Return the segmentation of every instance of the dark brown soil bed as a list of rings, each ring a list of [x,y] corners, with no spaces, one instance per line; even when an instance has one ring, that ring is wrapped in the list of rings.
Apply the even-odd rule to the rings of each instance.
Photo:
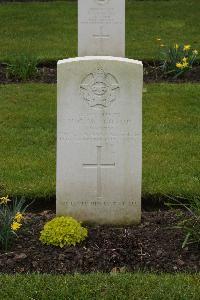
[[[199,83],[200,81],[200,66],[193,66],[192,70],[188,71],[184,74],[177,78],[173,78],[172,76],[164,76],[161,70],[155,65],[155,66],[151,64],[145,63],[144,64],[144,82],[149,83],[169,82],[170,83],[185,83],[189,82],[194,83]]]
[[[200,66],[194,66],[192,70],[187,72],[181,77],[177,79],[173,79],[172,77],[164,77],[157,67],[152,65],[145,62],[144,65],[144,82],[149,83],[169,82],[176,83],[186,83],[184,82],[199,83],[200,81]],[[48,64],[42,64],[38,66],[38,70],[36,76],[28,81],[29,82],[53,83],[57,83],[57,75],[56,64],[54,63],[50,64],[46,63]],[[0,84],[17,83],[22,82],[22,81],[16,78],[7,78],[6,73],[6,64],[0,64]]]
[[[180,229],[176,229],[173,227],[180,219],[180,211],[170,211],[143,212],[142,218],[142,222],[139,226],[121,227],[102,226],[88,227],[89,235],[87,239],[77,246],[60,248],[51,246],[42,245],[39,239],[40,232],[45,222],[53,218],[56,215],[50,211],[45,211],[41,213],[27,213],[23,227],[19,233],[18,237],[9,252],[0,251],[0,273],[23,273],[32,272],[61,274],[78,272],[82,273],[95,272],[99,271],[101,272],[134,271],[139,270],[161,272],[181,272],[185,271],[192,272],[200,271],[200,250],[197,245],[190,246],[183,249],[181,247],[184,236]]]

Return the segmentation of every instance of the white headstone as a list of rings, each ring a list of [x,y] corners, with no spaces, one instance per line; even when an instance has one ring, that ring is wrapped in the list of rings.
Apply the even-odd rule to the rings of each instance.
[[[58,104],[57,127],[57,214],[74,216],[78,220],[103,224],[128,224],[140,222],[141,206],[142,141],[142,100],[143,68],[141,62],[123,58],[105,57],[85,57],[58,61]]]
[[[87,56],[91,55],[96,56],[108,56],[125,57],[125,0],[79,0],[78,3],[78,56]]]

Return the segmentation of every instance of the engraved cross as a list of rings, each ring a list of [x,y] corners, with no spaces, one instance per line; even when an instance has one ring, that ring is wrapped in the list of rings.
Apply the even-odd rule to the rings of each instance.
[[[115,167],[115,163],[109,163],[111,164],[102,163],[101,153],[102,147],[103,146],[97,146],[97,163],[95,164],[83,164],[83,167],[86,168],[96,168],[97,170],[97,199],[102,199],[102,178],[101,169],[104,168],[111,168]]]

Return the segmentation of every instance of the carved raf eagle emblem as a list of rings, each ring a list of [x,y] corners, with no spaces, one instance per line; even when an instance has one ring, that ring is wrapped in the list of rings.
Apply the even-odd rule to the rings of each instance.
[[[120,88],[117,80],[113,75],[109,73],[104,73],[103,68],[99,67],[96,72],[88,74],[82,81],[80,87],[81,92],[83,99],[87,102],[90,107],[108,107],[111,103],[115,101],[119,93]]]

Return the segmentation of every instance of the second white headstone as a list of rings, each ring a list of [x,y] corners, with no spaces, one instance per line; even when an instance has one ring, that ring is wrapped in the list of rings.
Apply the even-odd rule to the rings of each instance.
[[[125,0],[79,0],[78,3],[78,56],[106,56],[125,57]]]

